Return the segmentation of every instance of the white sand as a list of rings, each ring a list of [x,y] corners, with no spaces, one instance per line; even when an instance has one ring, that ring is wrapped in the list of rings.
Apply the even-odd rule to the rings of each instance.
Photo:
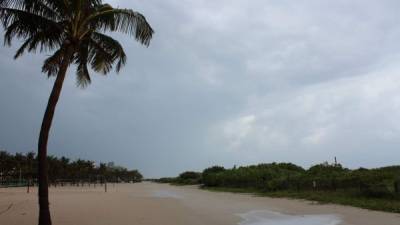
[[[400,225],[400,214],[371,211],[352,207],[333,205],[319,205],[306,201],[268,198],[264,197],[254,197],[250,195],[226,193],[219,193],[200,190],[195,187],[177,187],[164,184],[141,183],[139,184],[128,184],[108,185],[108,192],[104,194],[104,188],[99,185],[95,188],[91,187],[59,187],[50,189],[50,197],[52,217],[54,225],[154,225],[273,225],[382,225]],[[2,188],[0,192],[0,225],[36,225],[38,209],[37,204],[36,187],[28,195],[25,188]]]

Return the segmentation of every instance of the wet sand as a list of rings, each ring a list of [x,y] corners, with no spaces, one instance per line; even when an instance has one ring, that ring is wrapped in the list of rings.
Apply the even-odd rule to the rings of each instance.
[[[269,198],[265,197],[256,197],[244,194],[223,193],[200,190],[193,186],[187,187],[177,187],[164,184],[144,183],[128,184],[108,185],[108,192],[104,194],[104,187],[99,186],[93,187],[59,187],[50,189],[50,197],[52,217],[54,225],[143,225],[273,225],[396,225],[400,225],[400,214],[387,213],[329,204],[321,205],[307,201]],[[26,194],[26,188],[0,188],[0,225],[36,225],[38,212],[36,188],[31,189],[30,193]]]

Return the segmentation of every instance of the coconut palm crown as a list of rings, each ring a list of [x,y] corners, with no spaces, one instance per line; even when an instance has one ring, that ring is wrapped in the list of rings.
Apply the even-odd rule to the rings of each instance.
[[[120,43],[106,34],[114,32],[121,32],[132,36],[143,45],[148,46],[154,32],[143,15],[132,10],[115,8],[108,4],[104,4],[101,0],[0,0],[0,21],[5,30],[4,37],[4,44],[9,46],[14,38],[18,39],[23,42],[13,58],[17,58],[25,52],[33,52],[37,51],[50,53],[49,57],[45,59],[41,70],[48,75],[56,77],[46,108],[41,126],[38,143],[39,225],[50,225],[51,221],[48,196],[48,179],[47,146],[49,134],[55,110],[62,88],[68,67],[72,64],[76,65],[77,86],[84,87],[91,83],[88,66],[95,72],[106,74],[114,68],[118,72],[126,62],[126,55]]]
[[[5,29],[4,43],[10,45],[13,38],[24,40],[13,58],[17,58],[27,51],[54,52],[45,61],[41,70],[50,76],[57,75],[64,60],[77,65],[77,84],[83,88],[91,82],[88,65],[95,71],[106,75],[114,66],[117,73],[126,62],[126,55],[120,43],[104,33],[115,32],[122,32],[133,36],[141,43],[148,46],[152,37],[153,31],[143,15],[129,9],[114,8],[108,4],[103,4],[101,0],[0,0],[0,19]]]

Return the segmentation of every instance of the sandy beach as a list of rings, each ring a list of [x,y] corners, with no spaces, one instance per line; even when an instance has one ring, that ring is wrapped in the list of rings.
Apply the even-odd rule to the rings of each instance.
[[[400,224],[400,214],[385,213],[349,207],[328,204],[324,205],[317,204],[307,201],[269,198],[265,197],[256,197],[244,194],[220,193],[201,190],[194,186],[184,187],[179,187],[161,184],[143,182],[135,184],[109,184],[107,194],[100,185],[88,187],[59,187],[50,189],[50,197],[53,225],[126,225],[130,224],[143,225],[268,225],[288,225],[292,224],[301,225],[396,225]],[[37,204],[36,188],[31,189],[30,194],[26,193],[26,188],[1,188],[0,193],[0,225],[36,225],[38,209]]]

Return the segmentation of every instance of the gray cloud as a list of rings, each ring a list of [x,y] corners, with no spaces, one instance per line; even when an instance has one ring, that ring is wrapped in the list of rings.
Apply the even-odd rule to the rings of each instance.
[[[119,75],[111,74],[107,77],[94,75],[93,84],[84,90],[76,88],[73,71],[71,67],[57,110],[49,146],[49,153],[118,163],[131,168],[139,168],[147,176],[175,175],[182,170],[203,168],[215,164],[231,165],[273,161],[291,161],[306,166],[338,156],[345,165],[353,167],[364,166],[371,167],[397,163],[400,125],[399,114],[400,85],[397,78],[400,70],[399,62],[400,17],[397,11],[400,5],[399,1],[295,1],[227,1],[191,1],[187,0],[151,1],[110,1],[121,7],[134,8],[144,14],[157,32],[150,48],[144,48],[126,36],[118,36],[128,53],[128,64]],[[0,146],[11,151],[27,151],[36,149],[36,141],[43,112],[53,82],[39,72],[44,55],[26,55],[20,60],[12,61],[14,48],[2,48],[0,55],[1,74],[0,91]]]

